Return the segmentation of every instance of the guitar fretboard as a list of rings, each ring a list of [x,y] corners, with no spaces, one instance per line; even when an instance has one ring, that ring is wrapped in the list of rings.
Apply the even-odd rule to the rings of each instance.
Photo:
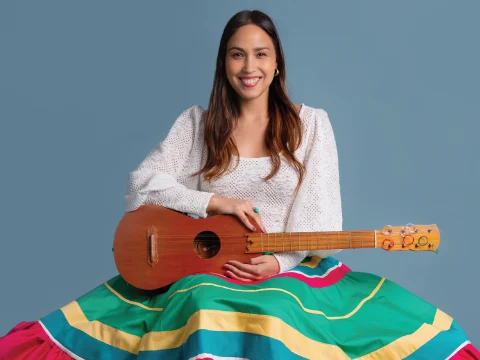
[[[375,230],[363,230],[361,231],[337,231],[315,232],[297,232],[275,233],[261,233],[249,234],[247,238],[247,252],[251,253],[264,252],[279,252],[309,250],[327,250],[342,249],[365,248],[376,248],[375,239]]]

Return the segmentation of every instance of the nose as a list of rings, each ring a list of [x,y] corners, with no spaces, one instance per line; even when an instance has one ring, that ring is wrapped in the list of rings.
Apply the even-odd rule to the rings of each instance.
[[[244,61],[244,65],[243,70],[245,73],[250,73],[254,72],[256,68],[255,57],[250,56],[246,56]]]

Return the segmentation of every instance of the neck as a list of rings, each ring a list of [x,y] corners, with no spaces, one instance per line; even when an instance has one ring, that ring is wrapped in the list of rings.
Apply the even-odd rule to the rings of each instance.
[[[254,233],[248,235],[248,252],[252,253],[267,252],[283,252],[290,251],[313,250],[353,249],[354,248],[376,248],[376,232],[373,230],[363,230],[361,231],[333,231],[311,232],[296,232],[274,233]]]
[[[268,91],[265,91],[262,95],[254,99],[244,99],[240,98],[239,101],[240,115],[238,121],[246,123],[263,123],[267,119],[269,115],[268,110]]]

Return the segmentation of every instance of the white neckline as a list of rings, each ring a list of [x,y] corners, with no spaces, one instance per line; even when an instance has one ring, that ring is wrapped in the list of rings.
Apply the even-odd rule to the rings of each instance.
[[[255,161],[268,159],[272,158],[270,156],[260,157],[238,157],[232,154],[232,157],[236,159],[238,158],[238,159],[246,161]],[[303,112],[304,112],[305,104],[303,103],[301,103],[301,108],[299,113],[299,117],[302,118]]]

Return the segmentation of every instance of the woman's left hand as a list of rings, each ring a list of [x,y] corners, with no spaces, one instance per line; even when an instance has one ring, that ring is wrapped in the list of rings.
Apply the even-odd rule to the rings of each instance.
[[[272,275],[278,274],[280,269],[277,259],[272,255],[263,255],[251,259],[245,263],[243,263],[233,260],[228,261],[224,266],[226,270],[226,275],[236,280],[249,281],[259,280]]]

